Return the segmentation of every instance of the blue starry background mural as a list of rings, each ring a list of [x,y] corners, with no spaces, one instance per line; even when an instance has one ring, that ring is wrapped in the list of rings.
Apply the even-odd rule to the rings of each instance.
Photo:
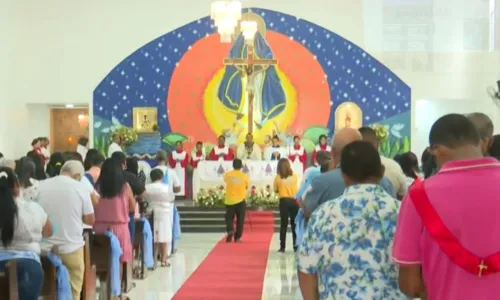
[[[278,59],[278,65],[266,68],[260,82],[262,88],[255,98],[258,106],[254,108],[254,134],[258,143],[264,143],[269,135],[278,134],[288,143],[296,133],[303,137],[302,144],[311,152],[321,133],[331,137],[337,129],[347,126],[357,127],[369,125],[375,127],[382,140],[380,152],[388,157],[410,150],[411,109],[410,88],[385,66],[353,43],[322,27],[291,15],[259,8],[251,8],[243,15],[258,22],[259,27],[254,46],[257,56]],[[234,144],[242,140],[248,131],[246,97],[243,80],[234,67],[222,65],[223,58],[245,58],[246,48],[237,31],[234,44],[222,44],[211,19],[206,17],[180,27],[150,42],[132,53],[115,67],[94,90],[94,146],[105,152],[108,146],[110,134],[117,131],[128,138],[126,150],[129,154],[146,155],[155,153],[158,148],[171,149],[178,140],[182,142],[189,151],[197,141],[202,141],[209,150],[220,134],[226,135],[228,142]],[[151,130],[145,133],[137,132],[143,107],[156,108],[154,115],[148,115]],[[227,80],[236,73],[236,82]]]

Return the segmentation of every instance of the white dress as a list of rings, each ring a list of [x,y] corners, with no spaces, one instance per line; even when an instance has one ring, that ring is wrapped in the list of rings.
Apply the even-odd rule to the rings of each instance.
[[[154,241],[160,243],[172,243],[172,227],[173,217],[172,213],[173,209],[172,199],[170,196],[169,186],[160,181],[146,185],[146,199],[154,213]]]

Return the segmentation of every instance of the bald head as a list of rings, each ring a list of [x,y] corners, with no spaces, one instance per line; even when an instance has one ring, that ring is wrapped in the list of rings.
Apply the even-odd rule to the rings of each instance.
[[[486,114],[477,112],[476,113],[466,114],[467,117],[474,125],[479,134],[481,141],[481,146],[482,150],[485,155],[487,154],[490,146],[494,130],[494,126],[492,121]]]
[[[334,159],[334,160],[338,160],[340,158],[340,154],[343,148],[348,144],[352,142],[362,140],[362,136],[358,130],[351,128],[343,128],[336,133],[333,138],[332,149],[332,155]]]

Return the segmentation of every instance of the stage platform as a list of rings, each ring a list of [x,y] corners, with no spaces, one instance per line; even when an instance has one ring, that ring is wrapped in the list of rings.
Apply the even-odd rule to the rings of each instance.
[[[195,207],[193,200],[176,200],[175,202],[180,215],[181,229],[185,233],[200,233],[204,232],[211,233],[225,233],[225,208],[205,208]],[[277,210],[273,210],[274,216],[275,231],[279,232],[280,219],[279,218],[279,211]],[[246,218],[245,223],[252,222],[252,226],[259,227],[259,220]]]

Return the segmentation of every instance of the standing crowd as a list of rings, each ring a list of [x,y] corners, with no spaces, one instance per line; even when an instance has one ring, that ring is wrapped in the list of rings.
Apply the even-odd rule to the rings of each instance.
[[[40,295],[43,282],[43,272],[40,257],[45,249],[59,258],[68,271],[72,297],[79,300],[84,278],[84,244],[83,231],[87,228],[93,229],[96,234],[112,233],[117,238],[122,252],[120,262],[131,263],[133,258],[133,241],[135,221],[140,218],[139,207],[141,202],[147,202],[154,213],[154,241],[160,249],[161,266],[168,266],[168,256],[172,251],[173,204],[175,193],[180,187],[176,173],[165,167],[167,156],[163,150],[157,153],[158,166],[149,174],[139,173],[137,158],[127,158],[120,148],[110,154],[107,159],[95,149],[87,149],[88,138],[81,138],[77,152],[55,153],[49,155],[46,149],[49,143],[47,138],[33,141],[33,150],[19,160],[11,161],[0,155],[0,272],[4,271],[8,262],[13,259],[17,260],[19,298],[25,300],[36,300]]]

